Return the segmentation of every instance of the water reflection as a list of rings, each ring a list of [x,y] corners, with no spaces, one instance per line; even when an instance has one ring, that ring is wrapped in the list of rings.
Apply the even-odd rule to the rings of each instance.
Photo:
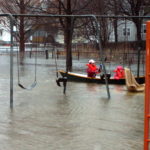
[[[88,83],[86,84],[87,86],[87,91],[95,93],[93,92],[97,92],[98,88],[97,87],[98,85],[96,84]],[[99,85],[99,86],[100,86],[101,85]]]

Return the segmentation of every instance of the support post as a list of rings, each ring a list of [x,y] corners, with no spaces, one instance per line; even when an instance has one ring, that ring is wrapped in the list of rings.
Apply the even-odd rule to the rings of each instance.
[[[13,106],[13,17],[10,13],[8,16],[9,16],[10,24],[10,34],[11,32],[10,41],[10,45],[11,43],[10,50],[10,107],[12,110]]]
[[[108,98],[109,100],[110,98],[110,93],[109,89],[108,80],[106,73],[106,69],[104,63],[104,57],[103,59],[104,56],[103,55],[102,46],[100,38],[100,32],[99,28],[100,26],[96,17],[97,16],[93,16],[93,18],[96,24],[97,37],[99,49],[100,57],[103,67],[105,80],[106,87]]]
[[[144,123],[144,150],[149,150],[149,144],[150,140],[149,137],[150,139],[149,134],[149,129],[150,113],[149,115],[150,111],[150,21],[147,22],[146,31],[146,67],[145,82],[145,108]]]

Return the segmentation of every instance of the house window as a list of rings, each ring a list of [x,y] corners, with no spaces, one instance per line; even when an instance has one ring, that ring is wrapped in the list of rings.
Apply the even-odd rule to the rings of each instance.
[[[130,28],[123,28],[123,35],[126,36],[130,36]]]

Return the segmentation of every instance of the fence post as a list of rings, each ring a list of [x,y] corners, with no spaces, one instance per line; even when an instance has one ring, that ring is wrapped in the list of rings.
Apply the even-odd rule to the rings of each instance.
[[[57,55],[57,59],[59,59],[59,50],[57,48],[56,53]]]
[[[49,55],[48,50],[45,50],[46,58],[47,60],[49,57]]]
[[[53,60],[54,57],[55,47],[53,47],[52,50],[52,56],[51,54]]]
[[[78,60],[80,59],[80,53],[79,49],[77,50]]]

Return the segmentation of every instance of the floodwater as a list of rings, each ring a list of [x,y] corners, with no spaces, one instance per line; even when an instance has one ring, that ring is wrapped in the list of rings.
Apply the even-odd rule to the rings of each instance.
[[[37,86],[31,90],[24,90],[17,86],[18,73],[17,72],[16,58],[14,56],[14,105],[13,110],[10,109],[9,104],[10,97],[9,96],[9,56],[4,56],[0,56],[0,132],[0,150],[76,150],[139,150],[143,149],[143,122],[144,93],[131,93],[127,91],[125,86],[114,85],[110,85],[111,100],[107,99],[106,85],[69,82],[67,84],[67,88],[66,95],[63,94],[63,88],[56,85],[55,81],[56,77],[55,68],[55,61],[49,59],[41,58],[37,60]],[[20,82],[25,86],[31,85],[34,80],[34,60],[28,58],[23,66],[20,66]],[[64,60],[58,60],[58,69],[63,69]],[[81,63],[81,59],[80,62],[74,61],[77,67]]]

